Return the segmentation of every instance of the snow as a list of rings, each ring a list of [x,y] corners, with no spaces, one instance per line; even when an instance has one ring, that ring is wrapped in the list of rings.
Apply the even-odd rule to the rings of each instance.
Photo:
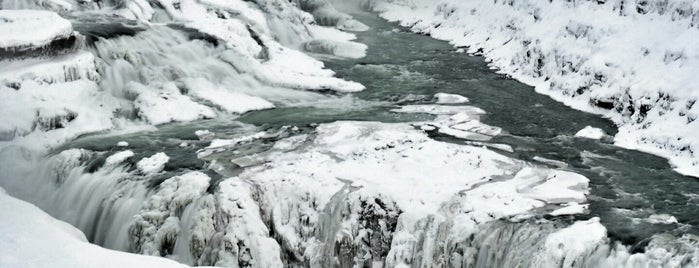
[[[435,141],[408,125],[371,122],[353,122],[349,121],[318,125],[316,138],[302,136],[292,140],[281,140],[282,145],[274,146],[280,151],[264,155],[264,164],[252,167],[240,174],[239,178],[259,186],[263,213],[270,215],[275,229],[287,247],[313,252],[318,246],[297,228],[311,228],[321,220],[321,207],[334,206],[335,198],[348,186],[357,189],[347,194],[350,199],[379,196],[384,204],[394,203],[401,213],[396,220],[400,223],[394,235],[415,236],[411,241],[416,241],[420,222],[432,217],[440,217],[442,210],[455,211],[454,222],[460,222],[454,233],[465,236],[476,231],[480,224],[500,218],[533,213],[534,209],[553,206],[551,210],[571,202],[585,203],[588,180],[583,176],[565,171],[532,167],[484,148]],[[393,244],[390,252],[418,246],[413,242],[402,244]],[[311,143],[299,150],[289,151],[285,149]],[[311,223],[309,227],[297,226],[299,221]]]
[[[181,94],[174,84],[168,83],[162,86],[159,91],[154,91],[148,88],[135,83],[131,83],[129,88],[131,92],[138,95],[134,102],[134,106],[138,109],[139,116],[143,118],[149,123],[157,125],[172,122],[193,121],[199,119],[215,118],[217,115],[214,110],[207,106],[194,102],[190,97]]]
[[[203,79],[198,79],[191,81],[186,81],[187,86],[190,90],[189,94],[197,98],[210,102],[217,107],[227,112],[241,114],[251,111],[256,110],[270,109],[275,107],[273,104],[259,97],[250,96],[239,92],[231,91],[218,87],[211,83]]]
[[[513,1],[398,0],[392,1],[372,0],[366,2],[388,20],[397,21],[414,31],[447,41],[459,48],[466,48],[468,52],[484,55],[492,68],[535,87],[536,92],[545,94],[574,108],[603,115],[613,120],[620,128],[614,139],[616,145],[660,155],[669,159],[678,172],[699,177],[699,138],[696,134],[699,130],[697,101],[699,84],[695,76],[699,69],[699,59],[696,48],[699,44],[699,33],[696,29],[697,10],[695,1],[682,0],[662,1],[539,1],[533,0]]]
[[[673,216],[668,214],[654,214],[650,216],[649,216],[647,220],[648,222],[656,224],[677,224],[678,220]]]
[[[590,126],[586,126],[586,127],[577,132],[574,136],[577,137],[590,139],[599,140],[607,136],[605,132],[601,129],[592,127]]]
[[[116,146],[121,147],[128,147],[129,145],[129,143],[125,141],[120,141],[116,143]]]
[[[33,47],[40,47],[48,45],[52,41],[68,37],[73,34],[72,26],[70,22],[62,18],[57,14],[51,11],[33,10],[0,10],[0,41],[0,48],[7,49]]]
[[[162,258],[145,256],[110,250],[88,243],[82,232],[66,223],[53,218],[33,205],[10,196],[0,188],[0,219],[0,248],[0,267],[7,267],[96,267],[187,267],[173,261]]]
[[[391,110],[394,112],[403,113],[421,113],[437,115],[453,115],[461,113],[465,115],[471,116],[475,116],[485,114],[485,111],[477,107],[471,106],[459,106],[437,105],[431,105],[409,105],[401,106],[400,108]]]
[[[545,252],[534,256],[536,264],[540,267],[550,267],[554,266],[561,267],[574,267],[575,263],[588,254],[600,244],[607,240],[606,228],[600,223],[600,219],[596,217],[586,221],[578,221],[566,228],[557,231],[551,234],[546,238],[545,245]]]
[[[435,102],[438,104],[458,104],[470,102],[468,98],[457,94],[442,93],[438,93],[434,95],[434,97],[437,101]]]
[[[124,150],[126,151],[122,151],[115,153],[107,158],[106,158],[105,162],[105,166],[116,166],[116,165],[121,163],[129,158],[133,157],[135,154],[133,151],[129,150]]]
[[[137,168],[144,174],[152,174],[160,172],[164,169],[165,165],[170,159],[165,153],[159,152],[149,157],[139,160],[136,164]]]
[[[585,204],[579,204],[575,202],[570,202],[565,206],[550,213],[549,214],[553,216],[573,215],[578,214],[583,214],[589,207],[589,205]]]

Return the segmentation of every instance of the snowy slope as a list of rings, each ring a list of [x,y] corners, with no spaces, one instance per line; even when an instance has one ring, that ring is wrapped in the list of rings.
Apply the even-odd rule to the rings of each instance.
[[[87,242],[85,236],[81,231],[66,223],[53,218],[35,206],[8,195],[4,190],[0,188],[0,239],[0,267],[58,267],[187,267],[181,264],[167,259],[143,256],[105,249]]]
[[[647,1],[616,0],[612,1],[560,0],[549,1],[519,0],[513,1],[403,0],[387,1],[362,1],[381,12],[383,17],[439,39],[447,40],[457,47],[467,47],[470,53],[482,53],[499,71],[536,87],[536,91],[550,96],[575,108],[602,114],[614,120],[620,129],[614,140],[618,145],[648,152],[667,157],[678,172],[699,177],[699,123],[694,121],[699,114],[699,107],[694,105],[699,94],[699,81],[695,78],[699,70],[699,4],[691,0]]]

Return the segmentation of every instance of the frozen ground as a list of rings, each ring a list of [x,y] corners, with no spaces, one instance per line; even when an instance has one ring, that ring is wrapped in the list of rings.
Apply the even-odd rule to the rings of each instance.
[[[577,109],[602,114],[614,120],[620,126],[614,142],[623,147],[645,151],[668,158],[677,171],[688,175],[699,176],[699,135],[699,123],[695,122],[699,109],[695,104],[699,85],[694,75],[699,71],[699,60],[696,48],[699,44],[699,9],[696,1],[687,0],[653,1],[528,1],[514,1],[402,0],[392,1],[372,0],[363,2],[380,12],[384,18],[399,22],[417,32],[450,42],[460,50],[485,55],[493,67],[535,87],[537,92],[546,94]]]

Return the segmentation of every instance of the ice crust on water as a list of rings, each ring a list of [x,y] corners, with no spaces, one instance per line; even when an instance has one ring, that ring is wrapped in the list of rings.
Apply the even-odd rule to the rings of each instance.
[[[699,135],[699,124],[696,119],[699,112],[696,101],[699,96],[696,89],[699,85],[695,76],[699,69],[696,46],[699,46],[698,16],[696,1],[689,0],[615,1],[539,1],[535,0],[507,1],[400,0],[394,1],[370,0],[365,3],[380,12],[385,19],[398,22],[416,32],[428,34],[434,38],[445,40],[471,53],[483,54],[494,69],[534,86],[537,92],[548,95],[577,109],[603,114],[618,124],[620,130],[615,136],[615,144],[628,148],[645,151],[668,158],[677,171],[688,175],[699,176]]]

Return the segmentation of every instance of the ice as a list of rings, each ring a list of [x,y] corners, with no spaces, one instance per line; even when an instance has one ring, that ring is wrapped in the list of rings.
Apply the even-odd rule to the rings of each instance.
[[[559,209],[555,210],[549,214],[553,216],[557,216],[570,215],[580,214],[584,213],[584,211],[588,209],[589,205],[585,204],[579,204],[574,202],[570,202],[563,207]]]
[[[138,109],[139,115],[151,124],[161,124],[179,121],[191,121],[199,119],[214,118],[217,116],[214,110],[204,105],[195,102],[187,96],[181,94],[175,85],[171,83],[165,83],[157,92],[151,89],[135,83],[130,83],[129,91],[138,96],[134,101],[134,106]]]
[[[271,215],[273,224],[286,247],[301,251],[305,248],[309,254],[323,247],[308,239],[308,231],[325,219],[321,208],[331,206],[345,198],[353,200],[362,196],[379,196],[384,204],[395,202],[396,209],[401,211],[394,236],[412,236],[426,220],[452,212],[455,221],[463,222],[464,233],[454,228],[454,233],[466,236],[478,229],[479,224],[500,218],[531,213],[532,209],[572,202],[584,203],[587,190],[587,178],[570,172],[529,167],[521,168],[525,164],[483,148],[434,141],[421,132],[405,124],[391,124],[372,122],[337,122],[317,127],[318,135],[303,150],[269,154],[264,164],[252,167],[238,176],[259,186],[263,205],[263,213]],[[403,245],[394,241],[390,252],[417,247],[413,242]],[[277,148],[284,150],[289,143],[300,144],[309,137],[303,136],[292,142],[285,140]],[[353,231],[347,230],[348,241],[353,241]],[[345,192],[344,187],[351,187],[357,190]],[[410,241],[418,241],[417,236]]]
[[[574,136],[577,137],[590,139],[599,140],[607,136],[605,132],[601,129],[592,127],[590,126],[586,126],[586,127],[577,132]]]
[[[648,222],[656,224],[677,224],[678,220],[673,216],[668,214],[654,214],[650,216],[649,216],[647,220]]]
[[[160,172],[164,169],[165,165],[170,159],[164,152],[160,152],[148,157],[142,159],[136,163],[137,168],[144,174],[152,174]]]
[[[132,247],[137,252],[147,255],[163,256],[172,252],[173,248],[167,248],[174,246],[180,232],[182,232],[179,222],[179,218],[182,214],[186,206],[205,192],[209,185],[210,178],[201,172],[193,171],[185,174],[167,179],[160,185],[158,191],[145,202],[139,212],[134,218],[129,227],[129,240]]]
[[[564,168],[568,167],[568,164],[562,161],[551,159],[539,156],[534,156],[532,159],[535,161],[550,165],[559,167],[560,168]]]
[[[260,110],[274,108],[275,106],[271,103],[259,97],[250,96],[239,92],[231,91],[218,87],[203,79],[199,79],[186,82],[190,90],[189,94],[197,98],[210,102],[221,109],[228,112],[240,114],[255,110]]]
[[[116,143],[116,146],[121,147],[128,147],[129,145],[129,143],[125,141],[120,141]]]
[[[436,105],[406,105],[396,109],[392,110],[393,112],[404,113],[423,113],[437,115],[454,115],[460,113],[464,113],[465,115],[474,116],[485,114],[485,111],[479,108],[472,106],[458,106]]]
[[[607,239],[607,233],[599,218],[596,217],[586,221],[578,221],[566,228],[556,231],[547,237],[545,243],[545,252],[534,256],[536,264],[541,267],[550,267],[554,266],[561,267],[574,267],[576,262],[582,261],[585,255],[590,254],[599,244],[603,244]]]
[[[193,133],[201,140],[203,140],[214,137],[215,135],[216,134],[206,129],[204,130],[197,130]]]
[[[115,153],[107,158],[106,158],[105,162],[105,166],[114,166],[119,164],[123,162],[127,159],[132,157],[135,155],[133,151],[129,150],[124,150],[126,151],[122,151]]]
[[[458,104],[470,102],[468,98],[457,94],[442,93],[438,93],[433,96],[437,99],[436,103],[439,104]]]

